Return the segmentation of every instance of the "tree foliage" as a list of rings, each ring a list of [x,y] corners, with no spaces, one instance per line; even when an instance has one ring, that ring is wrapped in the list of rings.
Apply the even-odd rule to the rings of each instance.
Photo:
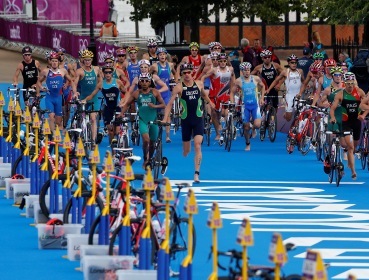
[[[283,15],[291,11],[298,11],[309,15],[304,19],[309,22],[316,18],[323,18],[327,23],[336,24],[359,23],[368,22],[369,18],[369,1],[363,0],[274,0],[198,0],[187,0],[183,1],[175,0],[128,0],[136,9],[136,13],[131,15],[131,19],[141,20],[150,17],[153,28],[163,28],[166,24],[177,21],[181,21],[187,23],[201,20],[206,23],[207,17],[213,14],[218,10],[223,12],[228,10],[227,17],[228,21],[239,17],[243,18],[255,16],[260,18],[267,23],[276,23],[283,20]],[[208,10],[209,5],[212,8]]]

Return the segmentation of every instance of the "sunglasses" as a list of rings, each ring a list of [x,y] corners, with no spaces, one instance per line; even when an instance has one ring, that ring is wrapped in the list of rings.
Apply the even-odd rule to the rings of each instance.
[[[346,85],[354,85],[356,83],[352,82],[345,82]]]
[[[158,46],[149,46],[149,48],[156,48]]]
[[[136,54],[138,52],[136,51],[130,51],[129,54]]]
[[[104,71],[104,74],[112,74],[114,72],[110,71]]]
[[[191,49],[191,51],[198,51],[198,49]]]
[[[186,75],[187,74],[191,74],[193,72],[189,71],[183,71],[182,74]]]
[[[270,56],[266,56],[262,57],[265,59],[272,58]]]
[[[221,50],[221,47],[215,47],[212,49],[217,50]]]
[[[291,61],[290,64],[297,64],[297,62],[293,61]]]
[[[116,57],[125,57],[127,55],[119,55]]]
[[[151,82],[151,80],[147,79],[142,79],[138,81],[145,83]]]
[[[228,61],[226,60],[217,60],[221,63],[226,63]]]
[[[31,56],[31,54],[23,54],[23,56]]]
[[[332,75],[335,77],[342,77],[342,74],[338,74],[336,73]]]

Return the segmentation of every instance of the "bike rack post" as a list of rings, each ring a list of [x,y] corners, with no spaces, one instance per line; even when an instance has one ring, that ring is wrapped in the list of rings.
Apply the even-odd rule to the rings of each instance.
[[[41,186],[48,180],[50,175],[49,172],[48,164],[49,150],[48,143],[49,139],[49,135],[51,135],[51,132],[48,120],[46,118],[43,126],[44,144],[45,151],[44,154],[44,162],[42,166],[41,165],[40,178],[40,184]],[[50,195],[51,197],[51,192]]]
[[[5,145],[3,135],[3,128],[4,124],[3,121],[3,108],[5,104],[4,96],[2,91],[0,91],[0,156],[3,157],[3,161],[4,161],[5,153],[4,154]]]
[[[130,255],[131,253],[131,245],[130,214],[130,181],[135,179],[132,167],[130,161],[127,159],[125,159],[125,173],[124,178],[126,182],[125,208],[126,214],[122,222],[122,228],[120,232],[119,239],[119,255]]]
[[[144,184],[143,188],[146,193],[146,226],[142,233],[140,241],[139,252],[139,269],[141,270],[150,269],[151,263],[151,252],[152,250],[151,237],[151,191],[155,190],[154,180],[152,175],[151,168],[147,166],[147,171],[144,178]]]
[[[269,260],[274,263],[275,263],[275,269],[274,273],[275,277],[274,280],[279,280],[280,278],[280,269],[283,264],[287,262],[286,250],[284,244],[283,246],[283,241],[281,235],[278,233],[274,233],[272,237],[271,243],[269,251]],[[324,278],[319,278],[322,279]]]
[[[24,177],[29,178],[30,174],[30,170],[29,169],[30,165],[29,148],[29,124],[32,120],[28,105],[27,107],[26,105],[26,110],[24,114],[24,121],[26,125],[26,131],[25,135],[26,139],[26,145],[25,149],[23,153],[22,166],[22,172],[24,176]]]
[[[88,199],[86,207],[85,228],[85,233],[89,233],[90,231],[91,226],[95,218],[96,200],[96,166],[100,161],[100,157],[98,147],[96,144],[94,150],[90,155],[90,163],[92,166],[92,194],[90,198]]]
[[[106,154],[104,167],[106,175],[106,203],[104,208],[101,214],[100,227],[99,226],[98,240],[98,244],[101,245],[108,245],[109,243],[109,221],[110,199],[110,173],[115,171],[114,170],[114,166],[111,154],[108,150]]]
[[[13,104],[13,100],[11,96],[9,99],[8,109],[9,115],[8,131],[8,135],[6,139],[6,147],[4,151],[4,163],[11,163],[12,161],[12,135],[13,117],[13,113],[15,109]]]
[[[209,277],[208,280],[217,280],[218,278],[218,263],[217,234],[217,230],[222,227],[222,222],[219,207],[217,203],[218,202],[213,202],[213,204],[210,212],[209,213],[207,224],[210,229],[212,229],[212,240],[213,246],[212,244],[213,265],[213,271]]]
[[[58,126],[57,124],[54,132],[54,136],[55,158],[55,170],[53,174],[52,175],[50,183],[50,193],[49,197],[50,199],[50,213],[58,213],[59,209],[59,186],[58,188],[59,180],[59,144],[62,140],[60,131]]]
[[[38,115],[38,113],[36,112],[33,119],[33,122],[32,126],[35,137],[34,141],[35,145],[35,149],[34,156],[32,159],[31,166],[31,177],[30,190],[31,194],[39,194],[41,185],[40,174],[41,170],[40,170],[38,161],[39,151],[39,142],[39,131],[41,124]]]
[[[192,278],[192,266],[193,244],[193,215],[198,213],[198,209],[196,200],[194,192],[192,189],[189,189],[186,200],[184,205],[184,209],[187,214],[188,214],[188,253],[186,257],[181,265],[180,272],[181,274],[184,273],[184,276],[180,275],[180,279],[187,280],[191,280]],[[220,219],[220,214],[219,217]]]
[[[72,148],[72,144],[70,140],[69,134],[68,130],[67,132],[66,130],[63,145],[64,150],[65,148],[66,162],[66,179],[63,185],[62,190],[62,205],[63,213],[65,209],[68,202],[71,197],[71,193],[70,174],[70,157],[69,159],[70,152]]]
[[[248,219],[244,218],[239,229],[236,242],[241,246],[242,246],[242,278],[243,280],[247,280],[248,278],[248,274],[247,270],[248,264],[247,265],[248,260],[247,253],[247,247],[249,246],[253,246],[253,235],[251,229],[250,221]]]
[[[161,246],[158,255],[158,266],[157,271],[158,269],[157,278],[159,280],[170,280],[169,270],[170,236],[170,201],[174,201],[174,196],[170,182],[168,178],[164,178],[162,186],[165,186],[161,190],[160,197],[162,201],[165,201],[165,225],[161,225],[165,227],[165,239]]]
[[[22,115],[22,111],[19,102],[17,102],[15,108],[15,116],[17,119],[17,141],[13,148],[12,162],[11,160],[12,165],[14,165],[16,160],[20,155],[21,152],[20,147],[20,124]],[[23,173],[22,175],[24,175]]]
[[[85,155],[84,145],[83,145],[81,137],[79,137],[79,140],[77,145],[76,154],[78,158],[78,188],[75,192],[72,198],[72,223],[75,224],[77,223],[81,224],[82,222],[82,164],[83,158]]]
[[[320,254],[318,251],[308,250],[307,250],[305,259],[303,264],[302,279],[313,279],[328,280],[328,276],[327,275],[325,266]]]

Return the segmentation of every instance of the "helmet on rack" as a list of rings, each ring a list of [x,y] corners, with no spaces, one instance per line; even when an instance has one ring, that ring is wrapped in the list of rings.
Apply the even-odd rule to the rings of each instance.
[[[200,47],[198,43],[196,42],[191,42],[189,45],[189,49],[195,48],[199,49]]]
[[[324,54],[319,52],[317,52],[313,54],[313,59],[315,60],[319,60],[317,59],[322,60],[324,59]]]
[[[336,65],[336,61],[334,59],[330,58],[328,60],[327,58],[324,62],[324,67],[335,67]]]
[[[272,56],[272,52],[270,50],[266,49],[264,50],[260,53],[260,57],[263,57],[261,58],[268,56]]]
[[[298,57],[296,55],[292,54],[291,55],[287,57],[287,62],[294,61],[298,62],[296,61],[298,61]]]
[[[168,53],[166,49],[167,48],[162,47],[158,47],[160,48],[157,48],[156,52],[157,56],[158,54],[163,53],[167,54]]]
[[[106,61],[111,60],[113,63],[115,60],[115,58],[112,54],[108,54],[104,56],[104,62],[108,62]]]
[[[148,60],[142,59],[138,62],[139,66],[140,66],[144,64],[148,65],[149,67],[150,65],[150,61]]]
[[[243,71],[247,69],[251,69],[252,67],[251,63],[247,62],[242,62],[244,63],[241,63],[239,67],[241,71]]]
[[[192,72],[194,68],[193,64],[189,63],[182,63],[180,66],[180,72],[182,72],[186,70],[191,70]]]
[[[151,80],[152,78],[151,74],[149,73],[141,73],[138,78],[139,81],[144,80]]]
[[[217,57],[217,60],[227,60],[228,59],[228,55],[225,53],[219,53]]]
[[[157,46],[158,44],[156,40],[157,39],[151,38],[147,40],[147,47]]]
[[[56,60],[60,61],[60,57],[59,53],[55,52],[56,51],[51,51],[49,54],[49,58],[50,60],[54,59],[58,59]]]
[[[126,50],[124,48],[120,48],[116,50],[116,55],[118,56],[122,55],[126,55]]]
[[[94,56],[93,52],[90,51],[86,49],[86,50],[83,51],[81,55],[81,58],[93,58]]]
[[[22,49],[22,53],[23,55],[28,54],[32,54],[32,50],[31,47],[27,46],[26,46]]]
[[[126,51],[129,53],[138,52],[139,50],[140,49],[136,46],[128,46]]]
[[[313,73],[314,74],[316,74],[320,72],[323,72],[324,67],[323,66],[321,62],[320,61],[316,61],[312,63],[309,68],[309,71]]]
[[[356,79],[355,74],[351,72],[346,72],[348,73],[345,73],[343,78],[344,82],[352,80],[353,81],[357,80]]]
[[[333,67],[330,69],[330,74],[338,73],[343,74],[343,71],[341,67],[337,66]]]

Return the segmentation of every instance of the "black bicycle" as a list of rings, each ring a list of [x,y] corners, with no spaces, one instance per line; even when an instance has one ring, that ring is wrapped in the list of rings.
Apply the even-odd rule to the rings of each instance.
[[[218,251],[218,256],[224,256],[230,258],[230,263],[229,261],[228,269],[221,265],[218,261],[218,267],[223,270],[228,270],[228,276],[222,276],[218,277],[218,280],[234,280],[241,279],[242,271],[242,252],[235,250],[230,250],[225,252]],[[248,264],[247,272],[249,279],[255,279],[274,280],[275,278],[274,273],[276,268],[272,266],[256,265]],[[279,278],[282,280],[300,280],[303,278],[298,274],[285,275],[282,270],[282,276]],[[285,244],[286,251],[290,251],[295,248],[294,244],[290,243]],[[211,251],[209,257],[211,257]]]
[[[277,114],[276,110],[272,105],[270,100],[261,108],[262,120],[261,125],[259,131],[260,132],[259,136],[261,141],[264,141],[266,135],[266,131],[268,131],[268,136],[270,140],[270,142],[274,142],[276,138],[277,124]],[[264,100],[268,100],[266,96]],[[272,97],[274,96],[270,96],[268,97]]]
[[[154,179],[158,179],[159,177],[159,170],[161,170],[161,174],[164,175],[167,169],[168,163],[168,159],[165,157],[163,157],[162,139],[163,127],[166,127],[171,125],[170,123],[166,123],[161,121],[156,120],[158,121],[151,121],[150,120],[149,125],[158,125],[159,129],[158,137],[154,143],[154,148],[153,146],[154,151],[150,159],[148,164],[149,164],[153,174]]]

